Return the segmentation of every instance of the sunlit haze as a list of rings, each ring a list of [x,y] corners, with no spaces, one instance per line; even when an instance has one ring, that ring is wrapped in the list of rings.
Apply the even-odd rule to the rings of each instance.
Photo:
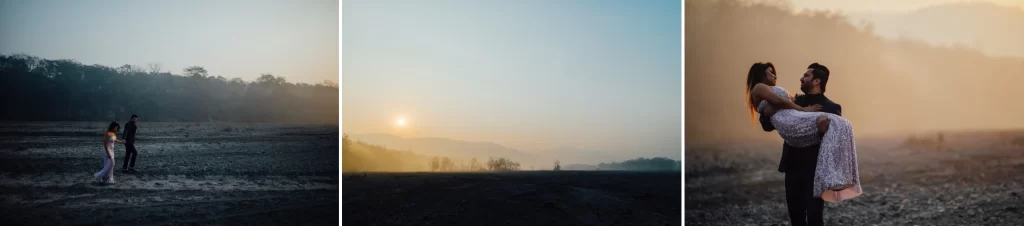
[[[818,1],[762,1],[769,4],[739,4],[734,1],[686,1],[686,61],[685,65],[687,145],[705,142],[727,142],[761,137],[779,143],[778,134],[765,132],[750,122],[748,112],[744,111],[742,85],[748,69],[754,62],[773,62],[777,68],[778,85],[799,93],[799,79],[809,64],[816,62],[826,65],[832,70],[825,95],[842,106],[842,115],[852,121],[858,137],[902,137],[946,131],[964,131],[1024,128],[1024,123],[1016,119],[1024,107],[1011,101],[1022,93],[1014,86],[1022,81],[1019,75],[1024,69],[1024,24],[1024,10],[1019,2],[1002,1],[966,3],[959,1]],[[839,10],[841,14],[827,13],[822,9]],[[843,16],[848,14],[859,17],[855,19]]]
[[[409,138],[435,137],[470,142],[489,142],[529,152],[572,149],[610,153],[614,155],[601,161],[618,161],[638,157],[667,157],[679,160],[681,147],[680,2],[670,1],[632,2],[628,1],[408,1],[345,1],[343,7],[343,66],[343,132],[350,134],[384,133]],[[415,119],[415,123],[396,121],[399,113]]]
[[[926,7],[952,3],[985,2],[991,3],[1003,6],[1008,6],[1024,8],[1024,1],[1018,0],[862,0],[858,1],[842,0],[791,0],[792,6],[797,9],[821,10],[852,11],[898,12],[906,12]]]

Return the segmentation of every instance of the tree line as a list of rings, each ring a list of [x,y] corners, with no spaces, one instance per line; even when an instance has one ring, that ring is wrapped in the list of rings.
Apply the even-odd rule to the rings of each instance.
[[[641,157],[620,162],[600,163],[596,165],[582,164],[572,164],[563,168],[566,170],[606,170],[629,171],[681,171],[682,165],[681,161],[674,160],[664,157],[646,158]],[[562,168],[556,164],[556,170]]]
[[[520,163],[506,158],[499,157],[498,159],[490,158],[485,162],[480,162],[475,158],[471,158],[468,163],[461,163],[457,164],[448,157],[433,156],[430,160],[428,164],[430,168],[430,171],[439,172],[459,172],[482,171],[492,171],[499,172],[520,171]]]
[[[328,80],[318,84],[290,83],[283,77],[265,73],[251,83],[238,78],[228,79],[222,76],[212,76],[202,66],[193,66],[183,69],[181,75],[163,71],[160,64],[151,64],[146,67],[131,65],[116,67],[95,64],[87,65],[69,59],[51,60],[23,54],[0,55],[0,92],[3,96],[4,111],[0,111],[0,121],[124,121],[132,114],[137,114],[149,121],[189,121],[270,122],[293,123],[338,123],[338,84]]]
[[[678,161],[662,157],[646,158],[641,157],[641,158],[632,159],[621,162],[601,163],[597,165],[597,170],[616,170],[639,171],[681,171],[681,161]]]

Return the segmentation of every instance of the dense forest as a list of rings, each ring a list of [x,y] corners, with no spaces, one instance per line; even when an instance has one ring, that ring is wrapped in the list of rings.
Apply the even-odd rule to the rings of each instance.
[[[770,61],[776,65],[779,85],[799,93],[799,78],[809,64],[816,62],[829,66],[831,73],[825,95],[843,106],[843,115],[852,122],[859,136],[899,134],[927,131],[1024,127],[1024,121],[1017,120],[1024,111],[1024,105],[1013,103],[1013,97],[1024,95],[1024,90],[1017,88],[1024,80],[1024,59],[987,56],[965,45],[930,45],[923,41],[906,38],[887,39],[876,35],[871,24],[852,24],[839,12],[817,11],[795,11],[784,1],[695,0],[685,2],[685,125],[687,146],[709,143],[724,143],[747,139],[767,139],[778,141],[777,134],[764,132],[752,124],[744,107],[743,84],[748,69],[752,63]]]
[[[239,78],[229,79],[219,76],[211,76],[201,65],[184,68],[182,76],[166,72],[156,63],[145,67],[134,65],[115,67],[100,65],[87,65],[71,60],[49,60],[22,54],[0,55],[0,93],[3,97],[0,114],[0,121],[124,121],[133,113],[148,121],[216,121],[239,122],[314,123],[336,124],[338,120],[339,88],[336,82],[326,81],[319,84],[290,83],[283,77],[265,73],[255,81],[248,82]]]

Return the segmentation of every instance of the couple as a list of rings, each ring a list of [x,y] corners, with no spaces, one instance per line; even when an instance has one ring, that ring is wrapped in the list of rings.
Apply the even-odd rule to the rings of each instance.
[[[862,195],[851,123],[841,116],[841,106],[827,99],[824,94],[829,75],[829,68],[817,63],[810,64],[800,80],[801,90],[806,94],[793,97],[783,88],[776,86],[776,70],[772,63],[755,63],[750,69],[747,78],[747,103],[753,118],[755,111],[760,114],[760,123],[765,131],[777,130],[785,142],[779,171],[785,173],[786,199],[792,225],[823,225],[823,201],[836,202],[853,198]]]
[[[132,115],[130,120],[126,125],[126,129],[124,133],[125,140],[117,140],[116,134],[120,128],[119,124],[113,121],[109,126],[104,137],[104,149],[105,153],[104,158],[104,166],[100,172],[94,174],[94,177],[97,182],[111,184],[115,183],[113,177],[113,169],[115,164],[114,159],[114,143],[123,143],[126,148],[126,154],[124,159],[123,172],[134,172],[134,169],[137,152],[134,145],[136,129],[136,123],[138,119],[138,115]]]

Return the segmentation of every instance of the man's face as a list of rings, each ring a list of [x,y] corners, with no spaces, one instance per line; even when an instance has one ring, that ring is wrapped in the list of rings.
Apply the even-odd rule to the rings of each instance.
[[[805,93],[807,93],[811,91],[816,87],[818,87],[820,83],[820,79],[815,79],[813,76],[813,69],[807,69],[803,75],[800,79],[801,86],[801,90]]]
[[[136,118],[132,118],[133,123],[134,122],[137,122],[138,120],[137,116]]]

